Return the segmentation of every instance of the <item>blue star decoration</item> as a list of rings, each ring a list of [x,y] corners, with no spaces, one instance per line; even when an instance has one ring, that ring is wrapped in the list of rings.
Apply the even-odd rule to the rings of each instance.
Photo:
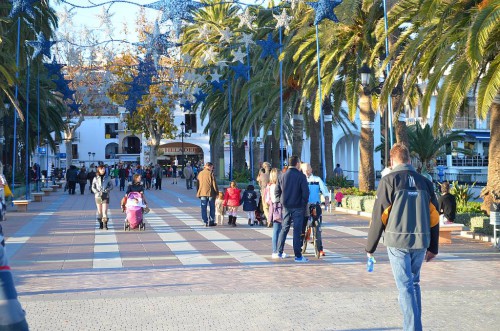
[[[184,109],[184,111],[190,111],[192,109],[192,105],[194,105],[188,100],[187,99],[184,103],[180,104]]]
[[[261,40],[257,41],[257,43],[261,48],[262,46],[262,52],[260,56],[260,58],[264,58],[268,56],[271,56],[277,59],[277,55],[276,50],[280,48],[283,45],[274,42],[272,35],[272,33],[269,33],[267,39],[268,40]]]
[[[55,58],[54,58],[51,63],[44,63],[45,68],[48,70],[48,76],[51,77],[51,76],[59,73],[60,71],[65,65],[56,62]]]
[[[9,0],[12,4],[12,8],[10,12],[9,17],[12,18],[22,13],[25,13],[33,19],[35,19],[35,12],[33,6],[33,5],[37,0]]]
[[[73,99],[73,102],[69,104],[68,103],[69,110],[70,108],[69,114],[70,114],[74,113],[78,115],[79,114],[79,110],[80,104],[79,104],[75,101]]]
[[[181,20],[192,22],[194,21],[191,11],[207,6],[207,4],[200,3],[195,1],[187,0],[161,0],[144,6],[146,7],[162,11],[162,16],[160,22],[162,23],[170,20],[174,22],[178,22]]]
[[[246,81],[248,81],[249,77],[250,66],[244,65],[242,62],[238,61],[238,64],[235,66],[231,66],[231,68],[235,73],[235,79],[237,79],[240,77],[241,77]]]
[[[196,99],[197,104],[199,102],[203,102],[205,101],[207,96],[209,95],[205,93],[201,90],[199,92],[193,95]]]
[[[35,41],[26,41],[26,44],[34,48],[34,53],[33,51],[32,59],[34,59],[39,56],[38,55],[42,54],[48,57],[49,58],[51,58],[51,52],[50,50],[51,46],[55,44],[57,42],[53,41],[47,40],[42,32],[39,32],[37,36],[37,40]]]
[[[315,20],[314,21],[314,25],[318,25],[323,19],[327,18],[336,23],[340,22],[334,12],[335,7],[336,7],[342,3],[342,0],[319,0],[316,2],[307,2],[307,4],[313,8],[316,12]]]
[[[220,80],[218,81],[212,81],[211,83],[213,90],[213,92],[220,91],[223,93],[224,91],[224,85],[226,82],[226,80]]]

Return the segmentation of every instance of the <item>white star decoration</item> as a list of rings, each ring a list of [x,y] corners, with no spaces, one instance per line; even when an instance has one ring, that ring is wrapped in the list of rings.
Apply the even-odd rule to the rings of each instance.
[[[282,13],[279,15],[274,15],[273,13],[273,17],[277,20],[276,28],[279,29],[280,27],[284,27],[287,30],[291,29],[290,28],[289,24],[292,20],[293,18],[292,16],[288,16],[285,8],[283,8]]]
[[[216,65],[219,69],[220,70],[221,70],[226,67],[228,67],[227,62],[228,61],[221,60],[217,62]]]
[[[199,31],[199,38],[200,40],[204,40],[208,38],[210,35],[212,31],[208,25],[206,24],[205,23]]]
[[[99,27],[112,25],[112,23],[111,21],[114,14],[110,14],[104,7],[101,8],[101,12],[95,16],[98,20]]]
[[[300,2],[302,1],[300,0],[287,0],[287,2],[291,3],[291,8],[294,9],[295,9],[295,6]]]
[[[210,81],[215,82],[213,81],[219,82],[221,77],[223,76],[221,75],[216,71],[215,72],[211,74],[211,76],[212,80]]]
[[[244,13],[243,13],[239,15],[238,16],[240,20],[239,25],[238,23],[238,28],[240,28],[246,25],[251,31],[253,28],[252,23],[253,25],[253,21],[256,19],[256,16],[250,14],[249,7],[247,7]]]
[[[232,54],[234,58],[233,58],[232,62],[238,62],[244,63],[244,58],[246,57],[246,53],[245,53],[241,51],[241,47],[239,47],[237,51],[231,51],[231,55]]]
[[[203,60],[208,63],[209,62],[216,62],[215,60],[216,56],[220,53],[214,51],[214,50],[211,46],[209,49],[204,52]]]
[[[230,29],[230,28],[227,27],[220,31],[221,36],[220,39],[221,42],[231,43],[231,38],[233,35],[233,34]]]
[[[185,54],[182,56],[182,60],[185,64],[189,64],[191,62],[192,58],[189,54]]]
[[[247,33],[242,33],[242,36],[239,42],[245,44],[245,45],[248,49],[249,45],[255,44],[255,41],[253,39],[253,35],[252,33],[246,34]]]

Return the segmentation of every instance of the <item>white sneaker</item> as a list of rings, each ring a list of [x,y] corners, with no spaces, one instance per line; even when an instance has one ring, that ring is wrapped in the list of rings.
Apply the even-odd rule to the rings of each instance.
[[[279,259],[280,257],[278,253],[272,253],[272,254],[271,258],[274,259]]]
[[[300,263],[307,263],[309,260],[305,257],[303,256],[299,258],[295,258],[295,262]]]
[[[290,256],[284,252],[280,255],[278,256],[282,259],[288,258]]]

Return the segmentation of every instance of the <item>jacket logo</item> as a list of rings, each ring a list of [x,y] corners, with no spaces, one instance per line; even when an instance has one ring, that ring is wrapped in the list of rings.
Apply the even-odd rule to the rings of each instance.
[[[408,186],[411,188],[416,188],[416,186],[415,181],[413,176],[408,176]]]

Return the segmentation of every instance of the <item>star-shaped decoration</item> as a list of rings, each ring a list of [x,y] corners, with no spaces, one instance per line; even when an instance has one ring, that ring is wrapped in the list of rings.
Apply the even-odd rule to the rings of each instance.
[[[251,31],[253,28],[252,23],[253,25],[253,22],[256,18],[256,16],[252,15],[251,14],[248,6],[245,11],[242,14],[238,15],[240,21],[238,25],[238,28],[240,28],[246,25]]]
[[[216,70],[215,72],[211,74],[211,78],[212,78],[211,82],[218,82],[220,81],[220,77],[222,77],[221,73],[220,75]]]
[[[253,35],[252,33],[246,34],[247,33],[242,33],[242,37],[240,38],[238,42],[241,43],[245,44],[245,45],[248,49],[249,45],[251,45],[255,44],[255,41],[253,39]]]
[[[192,109],[192,105],[193,105],[190,101],[186,99],[183,103],[179,104],[184,108],[184,111],[190,111]]]
[[[208,63],[211,62],[216,62],[216,57],[219,53],[215,51],[213,47],[210,47],[209,49],[204,52],[203,59],[204,60]]]
[[[194,82],[198,83],[199,84],[205,84],[207,81],[205,76],[204,75],[196,74],[195,75]]]
[[[232,62],[244,62],[244,58],[246,57],[246,53],[245,53],[241,51],[241,47],[239,47],[237,51],[231,51],[231,55],[232,54],[234,58],[233,58]]]
[[[277,57],[276,50],[280,48],[282,45],[274,42],[273,40],[272,33],[269,33],[267,39],[268,40],[261,40],[257,41],[258,45],[262,47],[262,52],[260,56],[260,58],[264,58],[268,56],[271,56],[277,59]]]
[[[65,25],[66,24],[70,26],[74,25],[72,20],[75,15],[75,12],[71,11],[72,12],[68,11],[68,10],[66,6],[64,6],[62,11],[57,13],[58,21],[58,25],[61,26]]]
[[[316,2],[308,2],[306,3],[315,10],[316,14],[314,22],[314,25],[318,25],[323,19],[327,18],[336,23],[340,22],[334,12],[335,7],[336,7],[342,3],[342,0],[319,0]]]
[[[290,28],[289,24],[292,20],[293,18],[292,16],[288,16],[285,8],[283,8],[281,14],[279,15],[274,15],[273,13],[273,17],[277,20],[276,28],[278,29],[282,27],[283,27],[287,30],[291,29]]]
[[[212,81],[211,83],[213,91],[213,92],[220,91],[223,93],[224,91],[224,85],[226,82],[225,80],[221,80],[219,81]]]
[[[248,81],[249,77],[249,74],[250,66],[245,65],[241,62],[237,62],[239,63],[235,66],[231,66],[231,68],[235,73],[235,79],[237,79],[240,77],[241,77],[246,81]]]
[[[303,0],[287,0],[287,2],[291,3],[291,8],[294,9],[295,9],[296,5]]]
[[[34,12],[33,4],[39,0],[9,0],[12,4],[12,8],[10,12],[9,17],[12,18],[22,13],[25,13],[33,19],[35,19],[35,10]]]
[[[48,75],[49,77],[56,74],[60,72],[60,71],[65,65],[56,62],[55,58],[54,58],[51,63],[44,63],[45,68],[48,70]]]
[[[177,84],[173,86],[172,89],[172,94],[180,94],[181,92],[181,90]]]
[[[183,56],[182,54],[182,60],[184,64],[188,64],[191,63],[192,58],[193,57],[188,54],[184,54]]]
[[[189,0],[161,0],[144,6],[146,7],[162,11],[162,15],[161,22],[165,22],[169,20],[173,22],[178,22],[182,20],[190,22],[193,21],[192,11],[198,9],[205,7],[208,4],[200,3],[195,1]]]
[[[37,57],[41,54],[46,55],[49,59],[51,56],[51,52],[50,50],[51,46],[55,44],[57,42],[53,41],[47,40],[42,32],[39,32],[37,36],[37,40],[35,41],[26,41],[26,44],[34,48],[34,51],[32,57],[33,59]]]
[[[220,31],[221,36],[220,38],[220,42],[225,42],[229,44],[230,42],[231,44],[231,39],[233,35],[233,34],[229,27],[227,27]]]
[[[212,31],[210,28],[207,24],[204,24],[200,30],[199,28],[199,40],[205,40],[209,38]]]
[[[208,94],[205,93],[200,89],[198,92],[193,95],[196,99],[196,102],[199,103],[203,102],[205,101]]]
[[[73,101],[73,103],[68,104],[68,108],[70,109],[69,114],[76,113],[74,114],[79,114],[79,109],[81,105],[77,103],[75,102],[77,101]]]
[[[112,24],[112,17],[115,15],[109,12],[105,7],[101,7],[101,12],[95,15],[99,23],[98,24],[99,27],[106,26],[111,26]]]
[[[216,65],[219,69],[220,70],[225,69],[223,68],[228,67],[227,62],[228,61],[221,60],[217,62]]]

